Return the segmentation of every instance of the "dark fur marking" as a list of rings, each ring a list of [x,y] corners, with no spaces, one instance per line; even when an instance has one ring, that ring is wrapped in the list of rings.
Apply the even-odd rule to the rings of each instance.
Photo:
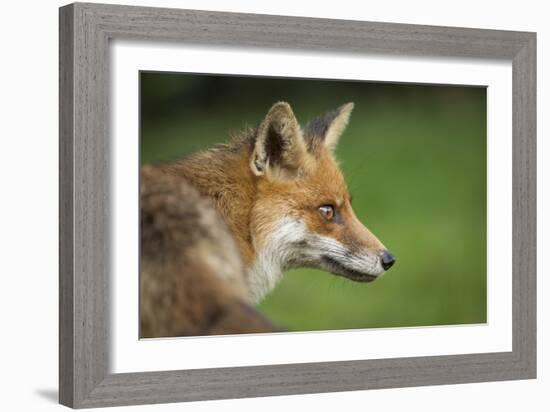
[[[307,247],[309,244],[307,240],[300,240],[292,243],[297,247],[302,248],[303,248]]]
[[[203,319],[201,321],[200,327],[200,331],[197,335],[207,335],[220,321],[226,314],[226,308],[223,308],[217,305],[208,305],[203,315]]]
[[[323,142],[330,126],[335,119],[340,113],[340,110],[333,110],[322,115],[314,119],[307,124],[305,128],[305,136],[310,140],[316,138],[321,139]]]
[[[265,143],[265,150],[269,159],[271,164],[280,164],[282,160],[283,154],[285,149],[285,145],[282,136],[275,129],[273,125],[270,125],[267,132]]]
[[[339,225],[343,225],[344,223],[343,216],[342,218],[342,214],[335,206],[334,209],[334,215],[332,221],[334,223]]]

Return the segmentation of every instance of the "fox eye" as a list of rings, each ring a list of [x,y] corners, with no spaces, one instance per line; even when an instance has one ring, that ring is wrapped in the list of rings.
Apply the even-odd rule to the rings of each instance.
[[[335,212],[334,207],[331,205],[323,205],[318,208],[320,214],[327,220],[331,220],[334,218]]]

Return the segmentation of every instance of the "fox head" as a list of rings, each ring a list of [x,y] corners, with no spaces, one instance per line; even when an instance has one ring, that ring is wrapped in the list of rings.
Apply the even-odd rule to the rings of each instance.
[[[369,229],[357,218],[352,207],[352,200],[341,171],[334,157],[334,150],[347,125],[354,106],[351,102],[315,119],[303,128],[299,124],[289,104],[280,101],[272,107],[257,129],[254,143],[250,153],[249,166],[254,176],[256,195],[250,217],[250,228],[256,256],[252,270],[251,289],[257,300],[274,287],[278,276],[283,270],[298,267],[314,267],[360,282],[370,282],[394,265],[395,258]]]

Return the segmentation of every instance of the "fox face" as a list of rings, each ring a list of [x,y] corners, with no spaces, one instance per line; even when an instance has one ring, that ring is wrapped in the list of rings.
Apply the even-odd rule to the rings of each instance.
[[[250,155],[249,166],[255,178],[256,195],[250,214],[250,231],[257,257],[249,272],[249,282],[254,300],[259,300],[274,287],[282,271],[297,267],[309,267],[321,269],[360,282],[371,282],[394,264],[395,259],[383,244],[360,221],[353,211],[352,199],[333,153],[339,139],[346,127],[354,106],[351,102],[314,120],[302,129],[287,102],[279,102],[274,105],[258,128],[256,138]]]

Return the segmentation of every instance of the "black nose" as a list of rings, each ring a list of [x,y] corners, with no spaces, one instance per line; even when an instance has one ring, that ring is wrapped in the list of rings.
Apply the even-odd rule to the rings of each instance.
[[[392,267],[396,260],[395,257],[388,251],[386,250],[382,252],[381,260],[381,264],[384,270],[387,270]]]

